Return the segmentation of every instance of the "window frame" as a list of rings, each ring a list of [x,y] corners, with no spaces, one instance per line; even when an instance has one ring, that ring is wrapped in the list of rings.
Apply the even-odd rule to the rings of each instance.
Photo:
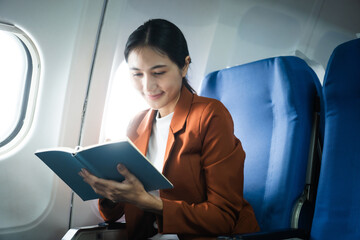
[[[9,151],[19,144],[23,139],[28,132],[32,123],[34,115],[36,99],[38,90],[41,66],[40,63],[40,56],[38,51],[33,41],[26,33],[16,26],[8,23],[0,22],[0,30],[14,34],[19,40],[23,46],[27,59],[27,72],[23,91],[22,98],[18,120],[15,126],[9,135],[0,142],[0,155]]]

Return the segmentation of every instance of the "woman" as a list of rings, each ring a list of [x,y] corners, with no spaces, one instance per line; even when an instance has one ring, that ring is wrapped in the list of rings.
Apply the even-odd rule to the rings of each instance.
[[[129,66],[131,78],[135,87],[145,99],[151,108],[138,114],[129,125],[128,136],[134,143],[173,184],[174,189],[160,190],[159,196],[145,191],[141,182],[122,165],[118,166],[118,172],[126,178],[122,183],[97,178],[84,169],[80,174],[91,187],[104,198],[99,200],[100,213],[106,221],[115,221],[125,213],[126,222],[129,239],[145,239],[158,233],[165,234],[169,233],[178,234],[180,239],[197,239],[208,238],[226,234],[253,232],[259,230],[252,208],[243,198],[243,168],[245,155],[240,142],[234,135],[232,118],[226,108],[217,100],[197,96],[186,79],[188,69],[191,62],[186,41],[182,33],[174,24],[162,19],[154,19],[147,22],[132,33],[127,42],[125,50],[125,58]]]

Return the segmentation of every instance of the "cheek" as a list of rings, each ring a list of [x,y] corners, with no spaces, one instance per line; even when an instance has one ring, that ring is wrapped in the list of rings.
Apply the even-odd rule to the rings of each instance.
[[[174,90],[175,88],[178,93],[181,89],[182,85],[182,77],[180,76],[179,75],[177,79],[173,84]]]
[[[141,80],[135,79],[131,79],[132,86],[137,90],[137,91],[142,92],[142,84]]]
[[[168,81],[164,81],[163,88],[166,88],[168,90],[177,91],[175,92],[179,91],[182,85],[182,79],[181,75],[175,73],[170,76],[169,75]]]

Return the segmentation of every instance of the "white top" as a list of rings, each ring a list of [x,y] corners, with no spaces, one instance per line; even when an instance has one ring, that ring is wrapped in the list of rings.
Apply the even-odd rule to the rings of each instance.
[[[161,171],[162,173],[164,161],[167,142],[170,126],[171,121],[174,113],[168,114],[167,116],[160,118],[159,111],[153,124],[152,131],[149,141],[149,144],[147,153],[147,157],[160,173]],[[150,239],[154,240],[163,239],[178,239],[177,234],[167,234],[163,235],[161,234],[157,234]],[[150,193],[156,196],[159,196],[159,190],[155,191],[151,191]],[[154,227],[157,228],[156,222],[154,222]]]
[[[174,113],[169,114],[165,117],[159,118],[159,112],[158,112],[153,124],[152,131],[150,138],[149,143],[147,154],[147,158],[149,159],[159,172],[162,172],[164,161],[166,147],[169,131],[171,121]]]

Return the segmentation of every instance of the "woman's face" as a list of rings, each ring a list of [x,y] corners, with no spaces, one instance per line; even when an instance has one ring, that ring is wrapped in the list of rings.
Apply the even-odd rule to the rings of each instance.
[[[128,57],[128,62],[130,73],[130,77],[132,80],[135,87],[145,99],[150,106],[150,107],[159,111],[161,118],[173,112],[180,96],[180,92],[182,85],[182,78],[186,76],[187,71],[190,60],[188,56],[185,60],[186,63],[184,69],[179,69],[177,65],[173,62],[165,55],[163,55],[149,47],[144,47],[131,51]]]

